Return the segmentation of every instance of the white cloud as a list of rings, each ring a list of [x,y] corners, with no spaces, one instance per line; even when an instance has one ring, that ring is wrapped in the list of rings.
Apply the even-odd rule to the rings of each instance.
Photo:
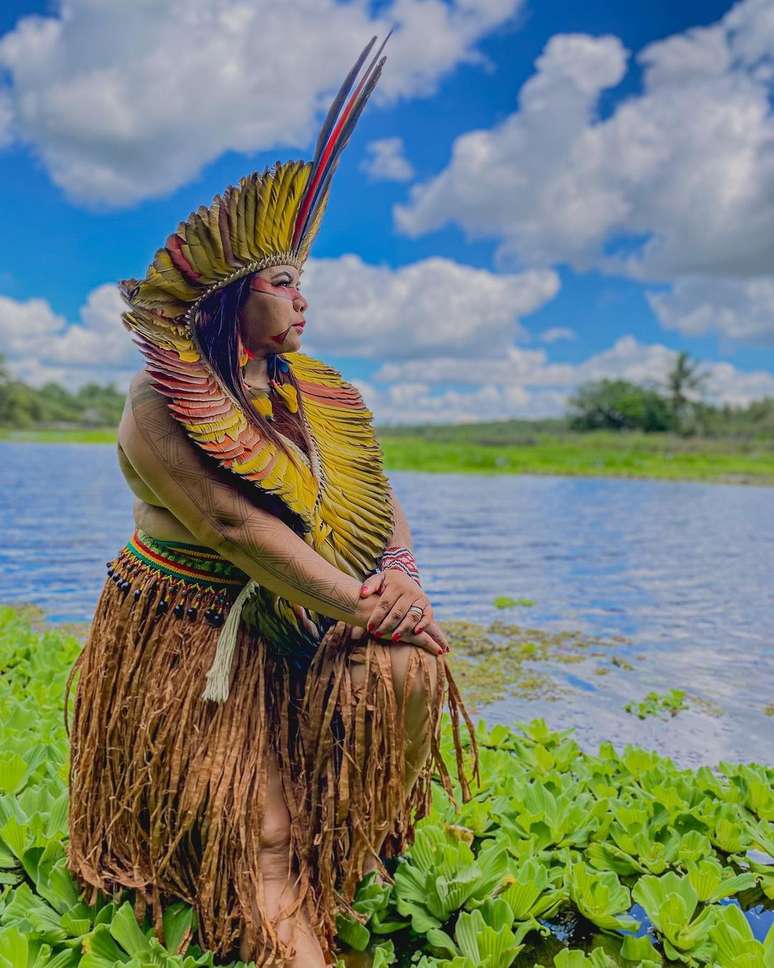
[[[692,337],[715,333],[740,341],[758,344],[774,345],[774,277],[743,280],[689,278],[677,281],[670,293],[647,293],[650,305],[664,326]]]
[[[92,381],[104,384],[111,380],[124,389],[140,365],[140,356],[120,320],[121,311],[125,308],[115,284],[104,284],[93,290],[80,310],[78,322],[71,324],[62,316],[55,313],[46,300],[36,298],[20,301],[0,295],[0,344],[9,369],[15,376],[36,387],[53,380],[71,389]]]
[[[538,334],[538,339],[542,342],[549,344],[559,341],[566,340],[574,340],[577,335],[574,329],[566,327],[551,327]]]
[[[410,163],[405,156],[403,140],[399,136],[390,138],[380,139],[369,142],[366,146],[367,157],[360,166],[369,176],[373,180],[408,181],[414,176],[414,171]]]
[[[435,357],[438,353],[457,354],[463,361],[467,353],[506,352],[516,338],[525,334],[519,319],[550,301],[559,290],[559,278],[553,270],[530,270],[522,273],[498,274],[437,257],[394,268],[365,264],[357,255],[345,255],[333,260],[310,259],[304,270],[304,291],[309,301],[308,324],[304,335],[305,343],[319,353],[392,360]]]
[[[433,94],[440,80],[461,64],[490,65],[475,46],[483,36],[513,19],[521,0],[395,0],[372,17],[365,3],[338,3],[333,0],[297,0],[282,4],[236,0],[171,0],[163,4],[90,0],[60,0],[57,14],[23,17],[0,41],[0,69],[8,73],[11,83],[0,94],[0,142],[4,130],[33,148],[56,183],[73,199],[95,205],[118,206],[165,194],[196,177],[205,165],[226,151],[308,149],[330,100],[363,46],[374,33],[383,38],[391,26],[397,27],[385,50],[388,60],[374,96],[376,102]]]
[[[353,379],[379,423],[446,423],[562,415],[568,397],[582,381],[619,377],[642,384],[662,385],[676,352],[661,344],[646,344],[629,335],[621,337],[609,348],[575,364],[551,362],[547,349],[514,345],[512,340],[529,335],[504,311],[551,298],[558,282],[550,272],[500,276],[434,258],[397,270],[366,266],[352,255],[338,260],[309,260],[305,274],[310,273],[308,325],[302,350],[315,356],[387,359],[369,380]],[[14,375],[37,387],[51,379],[71,389],[92,381],[125,389],[143,361],[119,319],[124,306],[114,284],[94,288],[72,325],[43,299],[17,301],[0,295],[0,344]],[[725,362],[704,364],[707,400],[741,406],[774,392],[774,374],[761,371],[745,372]],[[476,302],[442,304],[438,315],[427,314],[424,293],[454,291],[456,285],[476,295]],[[341,303],[337,292],[375,293],[373,303]],[[437,286],[426,282],[436,274]]]
[[[505,419],[509,417],[537,418],[563,415],[568,398],[582,382],[606,378],[626,380],[663,389],[665,378],[675,359],[675,351],[662,344],[643,344],[630,334],[618,339],[611,347],[576,364],[557,364],[550,361],[545,351],[512,347],[506,355],[474,358],[439,357],[427,362],[413,361],[385,364],[368,381],[357,383],[378,424],[451,423]],[[741,406],[765,396],[774,396],[774,374],[763,371],[744,372],[725,362],[707,362],[701,369],[707,375],[704,397],[709,402]],[[475,387],[471,392],[445,388],[449,382]]]
[[[672,282],[689,277],[739,280],[738,300],[750,298],[749,279],[772,279],[774,243],[774,21],[770,0],[744,0],[718,22],[650,44],[637,55],[643,70],[642,92],[620,100],[608,117],[599,119],[600,95],[624,79],[628,54],[617,37],[570,34],[552,36],[519,95],[517,109],[494,128],[470,131],[455,139],[447,166],[431,180],[412,186],[407,202],[394,208],[396,226],[414,237],[455,222],[471,237],[497,238],[499,267],[568,263],[581,271],[595,269],[645,280]],[[749,338],[735,320],[726,333]],[[759,322],[749,326],[756,339]]]

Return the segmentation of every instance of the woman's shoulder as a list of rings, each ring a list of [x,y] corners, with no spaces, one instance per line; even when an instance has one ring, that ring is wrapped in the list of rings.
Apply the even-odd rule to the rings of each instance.
[[[138,471],[149,463],[157,462],[159,458],[159,447],[163,441],[183,440],[185,435],[179,424],[170,413],[166,399],[155,387],[151,376],[144,370],[139,370],[131,380],[126,397],[124,408],[118,429],[118,446]]]

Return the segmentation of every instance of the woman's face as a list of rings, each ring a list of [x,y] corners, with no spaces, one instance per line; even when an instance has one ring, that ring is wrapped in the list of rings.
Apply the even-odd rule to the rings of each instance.
[[[250,277],[249,290],[240,314],[240,333],[243,344],[252,355],[265,357],[268,353],[284,353],[300,349],[307,300],[298,290],[300,274],[296,268],[290,265],[278,265],[261,270]]]

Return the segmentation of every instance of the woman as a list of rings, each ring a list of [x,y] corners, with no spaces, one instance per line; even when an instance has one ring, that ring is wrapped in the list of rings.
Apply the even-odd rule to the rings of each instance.
[[[313,163],[289,162],[249,176],[188,218],[158,252],[144,279],[120,284],[130,308],[122,318],[147,360],[132,384],[119,430],[119,462],[135,497],[135,534],[111,563],[84,651],[72,671],[79,673],[71,727],[69,867],[93,894],[120,886],[135,888],[139,914],[148,903],[160,938],[164,902],[179,897],[196,908],[199,942],[223,959],[239,956],[262,965],[325,966],[334,958],[335,914],[349,912],[358,881],[371,869],[391,878],[382,862],[412,844],[415,822],[428,811],[433,771],[452,796],[455,789],[439,747],[440,714],[448,697],[461,795],[470,799],[458,717],[466,719],[475,776],[479,763],[473,728],[445,661],[448,645],[420,585],[407,522],[382,470],[382,455],[361,396],[337,371],[300,351],[307,301],[298,289],[301,272],[325,208],[332,172],[382,68],[381,48],[354,86],[374,38],[361,55],[326,117]]]

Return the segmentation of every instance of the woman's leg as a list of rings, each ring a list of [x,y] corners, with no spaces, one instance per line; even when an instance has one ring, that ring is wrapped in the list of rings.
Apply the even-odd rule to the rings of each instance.
[[[272,917],[295,900],[297,893],[293,883],[295,878],[294,870],[288,870],[290,841],[290,816],[283,796],[279,769],[275,755],[270,753],[267,796],[265,801],[260,840],[260,860],[266,908]],[[325,968],[326,962],[320,945],[311,928],[305,911],[301,909],[289,918],[283,918],[277,925],[277,932],[282,942],[295,944],[295,956],[281,968]],[[240,947],[240,960],[247,961],[254,957],[253,942],[247,934],[243,934]]]

